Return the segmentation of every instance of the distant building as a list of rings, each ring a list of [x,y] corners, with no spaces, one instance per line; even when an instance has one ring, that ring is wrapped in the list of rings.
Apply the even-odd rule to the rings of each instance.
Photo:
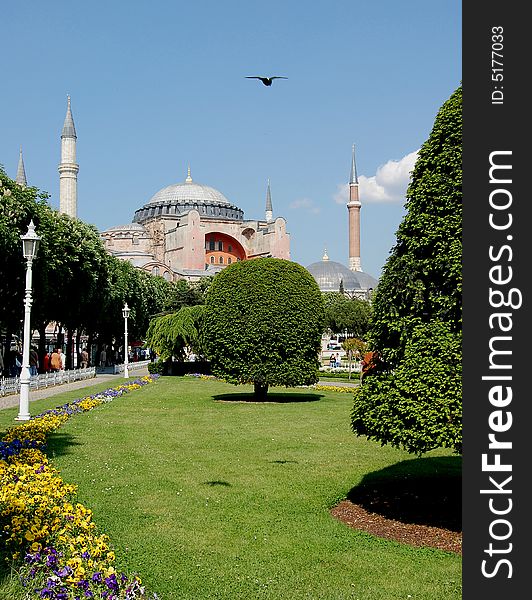
[[[118,258],[129,261],[135,266],[152,274],[162,276],[169,280],[181,279],[196,280],[215,273],[233,262],[265,256],[290,259],[290,237],[287,231],[285,219],[281,217],[273,218],[270,184],[268,180],[264,219],[245,220],[243,211],[232,203],[219,191],[209,186],[193,181],[189,169],[185,181],[167,186],[160,190],[145,204],[135,212],[132,223],[112,227],[100,233],[107,251]],[[61,136],[60,190],[59,211],[75,218],[77,214],[77,175],[80,166],[76,163],[76,145],[77,137],[72,114],[70,97],[68,97],[67,111]],[[20,162],[18,177],[25,179],[24,167]]]
[[[368,299],[378,283],[376,279],[362,270],[360,251],[360,215],[361,203],[359,197],[359,187],[355,157],[355,149],[353,145],[350,179],[349,184],[348,218],[349,234],[349,268],[338,262],[330,261],[326,251],[321,261],[313,263],[306,268],[312,274],[323,292],[338,292],[341,288],[347,296]]]
[[[145,204],[135,212],[132,223],[109,228],[101,233],[106,249],[116,257],[129,261],[137,267],[170,280],[182,278],[193,281],[220,271],[224,267],[235,262],[261,257],[274,257],[290,260],[290,237],[287,231],[285,219],[281,217],[273,218],[270,185],[268,181],[266,197],[265,220],[245,220],[243,211],[232,203],[218,190],[192,180],[189,167],[185,182],[170,185],[160,190]]]

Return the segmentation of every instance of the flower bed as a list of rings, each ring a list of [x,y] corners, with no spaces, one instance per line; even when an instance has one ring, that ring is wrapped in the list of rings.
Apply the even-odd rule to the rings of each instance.
[[[338,386],[322,384],[314,384],[313,389],[324,391],[332,391],[336,392],[349,393],[354,394],[354,388],[350,386]]]
[[[85,397],[44,412],[24,423],[8,429],[0,445],[0,544],[7,552],[7,557],[27,590],[25,598],[45,598],[59,600],[80,600],[88,598],[99,598],[109,600],[158,599],[156,594],[147,592],[137,576],[117,572],[114,567],[115,557],[108,537],[97,530],[91,511],[76,501],[76,486],[63,482],[58,471],[49,464],[45,451],[46,438],[74,414],[85,412],[156,380],[157,375],[148,375],[131,383],[111,388],[91,396]]]

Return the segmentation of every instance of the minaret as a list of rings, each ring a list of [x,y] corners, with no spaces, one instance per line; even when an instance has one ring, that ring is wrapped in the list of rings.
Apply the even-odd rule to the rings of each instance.
[[[273,218],[273,211],[271,197],[270,181],[268,178],[268,181],[266,197],[265,218],[267,223],[268,223],[272,222]]]
[[[352,153],[352,161],[349,188],[349,201],[347,205],[348,210],[349,228],[349,268],[353,271],[362,271],[360,253],[360,212],[361,204],[359,198],[359,188],[355,158],[355,147],[353,144]]]
[[[15,182],[24,188],[27,187],[27,182],[24,164],[22,152],[22,145],[20,148],[18,167]]]
[[[71,108],[70,95],[67,98],[67,111],[61,136],[61,162],[58,168],[60,177],[59,208],[59,212],[66,214],[77,219],[77,175],[79,170],[79,166],[76,162],[76,140],[77,138]]]

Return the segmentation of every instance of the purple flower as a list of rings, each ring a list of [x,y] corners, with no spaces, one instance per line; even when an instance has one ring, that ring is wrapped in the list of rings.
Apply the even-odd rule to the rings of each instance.
[[[58,577],[63,578],[68,576],[72,574],[72,569],[68,566],[66,566],[61,569],[57,571],[55,571],[55,573]]]
[[[119,589],[119,587],[115,574],[111,574],[109,577],[105,578],[105,582],[108,588],[113,591],[117,592]]]
[[[84,580],[80,580],[75,584],[79,587],[80,587],[84,590],[88,590],[89,588],[89,583],[88,581],[83,579]]]

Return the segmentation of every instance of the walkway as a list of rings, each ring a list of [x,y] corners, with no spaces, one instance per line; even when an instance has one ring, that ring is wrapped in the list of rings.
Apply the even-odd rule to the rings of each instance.
[[[40,389],[36,390],[30,392],[30,403],[34,401],[49,397],[73,390],[80,389],[85,387],[97,385],[106,382],[113,382],[123,378],[123,374],[96,374],[95,378],[86,379]],[[0,398],[0,410],[14,407],[19,405],[19,394],[14,394]],[[148,369],[145,368],[136,370],[131,373],[130,379],[133,380],[148,374]]]

